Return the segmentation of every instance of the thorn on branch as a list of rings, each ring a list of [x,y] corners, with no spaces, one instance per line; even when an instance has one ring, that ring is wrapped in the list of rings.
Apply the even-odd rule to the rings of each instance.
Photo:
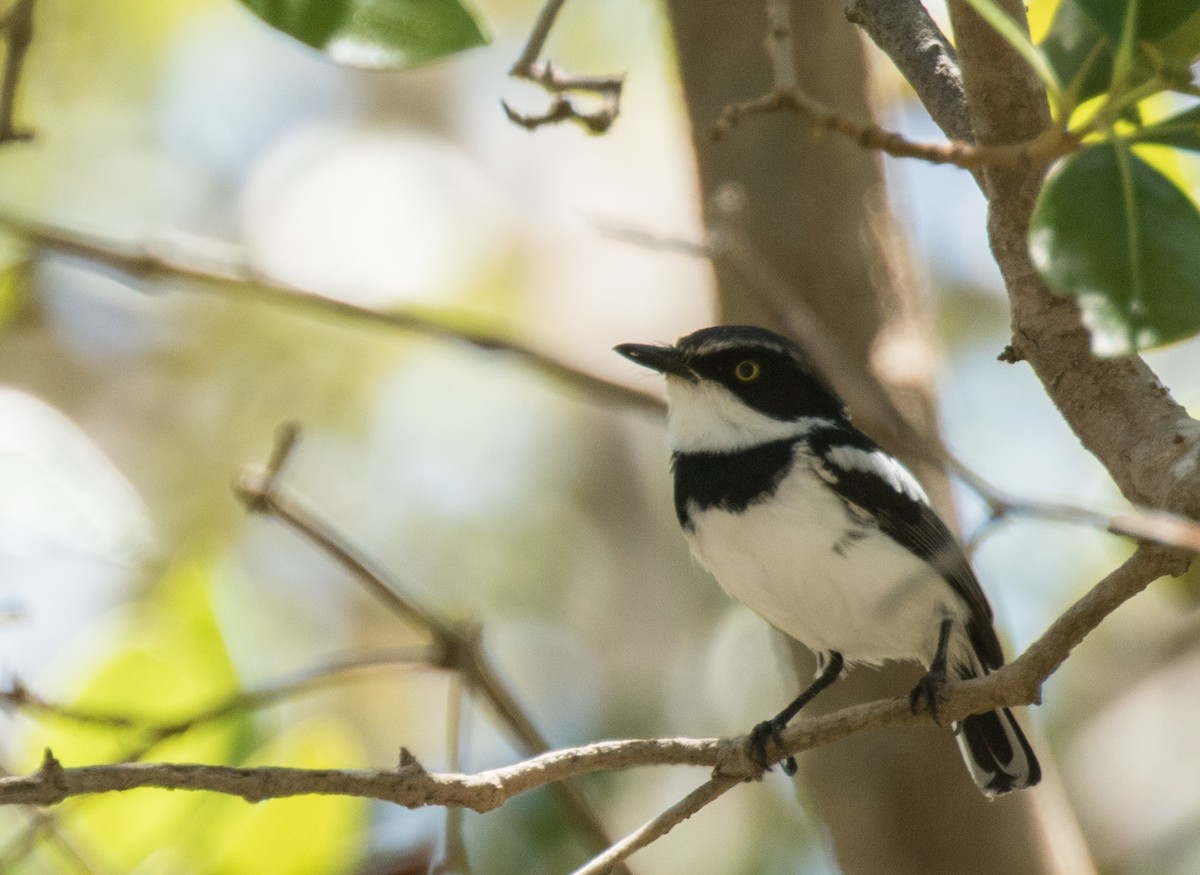
[[[42,805],[54,805],[63,801],[69,795],[64,768],[53,754],[51,748],[45,747],[42,762],[36,777],[39,785],[37,804]]]
[[[401,746],[399,754],[399,758],[397,766],[397,771],[407,772],[417,775],[423,776],[427,774],[427,771],[408,748]]]

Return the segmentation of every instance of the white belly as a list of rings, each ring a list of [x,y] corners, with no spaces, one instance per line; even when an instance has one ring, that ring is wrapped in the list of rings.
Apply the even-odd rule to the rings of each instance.
[[[917,660],[928,666],[934,655],[941,621],[948,617],[965,622],[969,610],[936,571],[878,530],[856,540],[846,540],[840,553],[833,548],[853,524],[842,501],[819,483],[802,458],[796,460],[796,466],[770,501],[750,506],[738,514],[712,508],[691,514],[694,530],[684,532],[694,555],[730,595],[743,602],[771,624],[816,652],[837,651],[849,662],[877,663],[888,659]]]

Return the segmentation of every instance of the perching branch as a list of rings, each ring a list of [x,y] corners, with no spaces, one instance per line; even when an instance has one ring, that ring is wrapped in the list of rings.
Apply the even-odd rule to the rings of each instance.
[[[15,0],[14,4],[0,21],[0,33],[7,44],[6,54],[0,87],[0,143],[31,140],[34,134],[31,130],[16,127],[14,121],[14,109],[17,90],[27,52],[33,39],[32,16],[35,0]]]
[[[504,100],[501,104],[509,120],[529,130],[563,121],[575,121],[594,134],[604,133],[619,115],[623,76],[580,76],[567,73],[549,62],[539,60],[555,21],[566,0],[547,0],[537,18],[522,52],[510,70],[510,76],[532,82],[542,87],[552,98],[549,107],[540,114],[524,114],[516,111]],[[591,112],[580,109],[577,103],[578,92],[590,93],[600,98],[601,105]]]
[[[405,750],[396,770],[241,768],[208,765],[127,763],[66,768],[48,752],[41,768],[32,774],[0,778],[0,804],[54,805],[70,797],[144,787],[220,792],[255,801],[314,793],[379,799],[408,807],[435,805],[464,807],[480,812],[493,810],[517,795],[592,772],[655,765],[707,766],[715,769],[712,780],[578,871],[590,874],[616,864],[740,782],[762,775],[750,754],[747,736],[733,739],[659,739],[611,741],[547,753],[516,764],[471,775],[429,773]],[[958,721],[973,713],[1040,702],[1042,683],[1065,662],[1074,648],[1113,611],[1160,576],[1182,572],[1188,559],[1176,551],[1143,546],[1066,611],[1015,661],[988,676],[947,685],[938,707],[942,721]],[[773,759],[822,746],[861,732],[929,725],[929,714],[912,712],[907,696],[845,708],[832,714],[799,720],[783,734],[783,748]]]

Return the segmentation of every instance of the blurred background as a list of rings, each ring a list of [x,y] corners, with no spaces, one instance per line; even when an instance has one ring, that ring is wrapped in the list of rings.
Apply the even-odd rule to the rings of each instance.
[[[674,519],[660,416],[598,400],[535,371],[512,356],[223,293],[183,280],[139,282],[72,257],[35,257],[4,239],[0,297],[0,682],[63,705],[168,722],[195,714],[241,689],[257,689],[354,655],[426,640],[372,600],[343,568],[273,520],[247,516],[230,489],[242,465],[266,461],[278,423],[296,419],[305,430],[283,482],[426,605],[482,625],[485,650],[555,747],[624,736],[740,734],[791,698],[794,683],[765,624],[729,600],[690,560]],[[704,233],[691,142],[664,12],[636,0],[568,4],[548,49],[577,72],[626,73],[621,117],[604,137],[561,126],[530,133],[507,122],[499,101],[537,112],[545,96],[506,77],[541,4],[522,0],[480,0],[492,45],[412,72],[374,73],[346,69],[280,35],[229,0],[41,0],[17,113],[37,139],[0,147],[0,210],[96,233],[125,246],[182,234],[243,244],[264,275],[374,309],[411,311],[519,341],[603,377],[655,394],[658,381],[610,352],[616,342],[669,340],[714,321],[713,272],[704,259],[617,239],[607,228],[698,242]],[[1200,870],[1200,625],[1196,575],[1156,584],[1108,620],[1045,686],[1045,704],[1024,717],[1060,774],[1092,855],[1105,873],[1188,873]],[[933,368],[944,437],[960,458],[997,486],[1021,496],[1116,510],[1123,504],[1108,478],[1063,425],[1028,369],[995,361],[1008,339],[1007,303],[985,240],[985,204],[969,175],[953,169],[887,162],[889,194],[936,322]],[[341,799],[294,799],[256,805],[199,794],[138,791],[32,811],[0,808],[0,869],[6,872],[422,872],[441,852],[447,814]],[[354,672],[318,690],[196,728],[149,751],[154,760],[361,768],[390,768],[403,744],[430,770],[447,769],[450,704],[462,691],[444,672],[396,665]],[[790,781],[770,780],[739,788],[630,861],[635,872],[837,872],[821,828]],[[1012,654],[1130,551],[1128,543],[1085,528],[1024,518],[988,530],[973,558]],[[479,873],[559,873],[585,860],[581,843],[550,794],[538,791],[461,825],[467,854]],[[0,714],[0,767],[12,774],[35,769],[47,744],[66,766],[114,760],[138,747],[127,732],[10,708]],[[612,834],[628,833],[704,780],[705,772],[676,766],[593,777],[583,784]],[[520,759],[488,709],[465,705],[460,769],[470,772]],[[870,54],[880,120],[922,140],[937,133],[884,58]],[[1200,415],[1199,342],[1148,356],[1176,398]],[[986,511],[972,492],[955,490],[962,532],[976,533]]]

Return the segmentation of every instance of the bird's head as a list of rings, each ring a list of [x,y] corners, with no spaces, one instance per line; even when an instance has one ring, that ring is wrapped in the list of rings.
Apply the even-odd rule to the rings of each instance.
[[[699,330],[680,339],[675,345],[620,344],[615,351],[640,365],[662,373],[667,378],[668,416],[668,441],[672,450],[683,452],[728,452],[803,434],[818,420],[839,420],[845,416],[843,403],[818,374],[804,352],[795,344],[774,332],[751,326],[720,326]]]

